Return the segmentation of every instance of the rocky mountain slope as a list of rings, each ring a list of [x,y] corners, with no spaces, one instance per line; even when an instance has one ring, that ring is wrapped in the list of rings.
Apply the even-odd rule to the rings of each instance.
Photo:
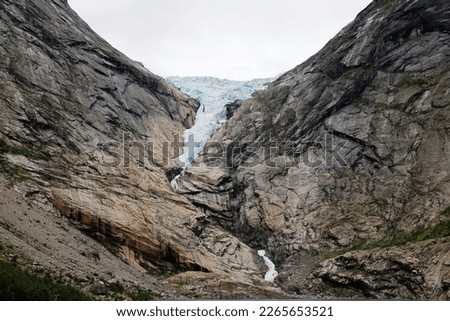
[[[100,295],[98,288],[109,282],[144,287],[168,297],[236,298],[255,297],[349,297],[433,299],[450,297],[450,197],[449,163],[450,5],[444,0],[376,0],[330,42],[320,52],[244,102],[231,106],[230,118],[206,146],[203,154],[180,176],[176,193],[169,182],[180,169],[174,161],[181,151],[180,135],[193,124],[199,104],[169,83],[109,46],[72,11],[65,0],[0,1],[0,88],[0,167],[2,174],[0,200],[0,251],[12,260],[61,274],[66,282],[78,284]],[[274,284],[263,280],[267,268],[256,252],[264,248],[279,272]],[[147,271],[169,273],[170,277],[150,276]]]
[[[177,168],[173,160],[180,152],[180,136],[186,128],[192,126],[198,103],[164,80],[148,71],[139,63],[131,60],[113,48],[91,30],[63,0],[0,1],[0,50],[3,58],[0,64],[0,108],[2,116],[0,130],[0,163],[2,172],[10,183],[2,179],[2,186],[19,194],[11,197],[2,192],[1,218],[2,226],[1,241],[13,256],[18,250],[25,260],[54,271],[63,270],[70,274],[85,278],[92,270],[81,271],[83,263],[67,264],[67,255],[78,248],[81,254],[86,246],[73,245],[68,221],[61,221],[55,213],[60,213],[88,235],[103,243],[116,255],[142,274],[148,271],[160,271],[171,273],[189,270],[216,273],[218,278],[228,275],[246,290],[241,294],[227,292],[229,296],[259,296],[271,292],[257,283],[253,292],[251,277],[258,283],[262,277],[261,264],[256,252],[219,227],[209,227],[209,238],[198,238],[196,218],[202,215],[190,201],[172,190],[168,176]],[[96,275],[122,275],[120,263],[99,264]],[[16,209],[15,199],[44,217],[28,221],[20,208]],[[37,221],[58,226],[42,235],[28,225]],[[136,283],[149,284],[155,279],[141,275],[138,281],[128,274]],[[230,271],[238,271],[235,278]]]
[[[235,114],[209,142],[211,147],[189,167],[179,182],[182,193],[203,210],[212,225],[218,224],[252,247],[266,248],[281,269],[278,283],[287,291],[309,296],[436,299],[449,297],[450,273],[450,175],[450,143],[449,139],[450,95],[450,3],[440,0],[376,0],[319,52],[304,63],[280,77],[265,90],[244,102]]]

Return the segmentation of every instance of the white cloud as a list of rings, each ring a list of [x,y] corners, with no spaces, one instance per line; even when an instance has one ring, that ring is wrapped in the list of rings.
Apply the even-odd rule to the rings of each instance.
[[[369,4],[371,0],[278,0],[95,0],[69,0],[70,4],[91,27],[114,46],[132,58],[143,62],[149,70],[162,76],[177,75],[206,75],[237,79],[246,79],[273,76],[293,68],[316,52],[343,27],[355,18],[356,14]]]

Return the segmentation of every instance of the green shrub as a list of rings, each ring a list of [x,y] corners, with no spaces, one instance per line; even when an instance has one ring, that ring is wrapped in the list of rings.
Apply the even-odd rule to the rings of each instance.
[[[17,183],[22,182],[28,179],[28,173],[26,169],[10,164],[9,163],[5,161],[0,157],[0,172],[3,172],[13,183]]]
[[[4,141],[0,139],[0,154],[10,153],[11,154],[20,155],[24,156],[29,159],[38,160],[48,160],[51,158],[47,155],[45,155],[41,152],[35,152],[25,147],[16,147],[9,145]]]
[[[108,284],[107,285],[108,290],[115,293],[120,293],[120,294],[125,292],[125,289],[123,285],[117,282],[116,283],[112,283]]]
[[[134,290],[129,292],[129,294],[132,300],[135,301],[148,301],[155,300],[158,296],[157,294],[149,290],[145,290],[138,288]]]
[[[361,243],[353,247],[326,252],[322,254],[322,260],[330,259],[331,258],[342,255],[348,252],[362,250],[369,250],[379,248],[385,248],[397,246],[402,246],[411,243],[434,239],[437,239],[450,236],[450,220],[446,220],[434,225],[408,233],[397,231],[391,236],[377,242],[369,244],[365,243]],[[450,216],[450,207],[442,213],[445,216]]]
[[[436,239],[450,236],[450,221],[444,221],[439,223],[420,230],[413,231],[413,232],[408,234],[401,232],[398,233],[390,239],[377,243],[375,247],[387,248],[385,247],[399,246],[414,242],[418,242],[432,239]]]
[[[33,159],[35,156],[32,152],[32,151],[26,148],[19,148],[8,145],[7,143],[2,140],[0,140],[0,153],[9,153],[18,155],[22,155],[28,158],[29,158]]]
[[[37,276],[22,270],[14,264],[6,262],[0,261],[0,300],[4,301],[79,301],[90,300],[90,297],[84,294],[74,287],[53,281],[48,274],[42,277]]]

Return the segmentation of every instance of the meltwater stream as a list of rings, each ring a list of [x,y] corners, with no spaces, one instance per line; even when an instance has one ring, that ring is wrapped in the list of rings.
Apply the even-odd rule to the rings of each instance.
[[[180,167],[184,170],[200,153],[207,142],[213,134],[217,132],[220,127],[226,120],[226,110],[225,105],[236,100],[243,100],[249,98],[254,92],[265,88],[269,82],[273,81],[273,78],[261,79],[257,79],[249,81],[237,81],[227,80],[210,77],[169,77],[168,80],[187,94],[193,98],[197,99],[201,105],[197,112],[195,121],[193,126],[185,131],[183,135],[183,140],[185,144],[184,153],[178,157],[177,162]],[[274,264],[266,255],[265,250],[259,250],[258,255],[262,257],[269,270],[265,273],[265,280],[273,282],[278,275]],[[171,185],[176,192],[179,189],[178,182],[179,175],[172,180]]]
[[[273,262],[266,256],[266,254],[265,250],[259,250],[258,253],[259,256],[263,258],[264,261],[268,268],[268,270],[265,275],[265,280],[273,282],[276,277],[278,276],[278,272],[275,270],[275,266]]]
[[[183,135],[183,141],[185,142],[184,153],[178,157],[177,162],[180,167],[185,168],[198,156],[207,142],[213,134],[217,132],[220,127],[226,120],[226,110],[225,105],[232,102],[249,98],[254,91],[264,89],[267,84],[274,79],[257,79],[249,81],[235,81],[215,78],[213,77],[169,77],[168,80],[187,94],[193,98],[197,99],[201,105],[197,112],[195,122],[193,126],[185,131]]]

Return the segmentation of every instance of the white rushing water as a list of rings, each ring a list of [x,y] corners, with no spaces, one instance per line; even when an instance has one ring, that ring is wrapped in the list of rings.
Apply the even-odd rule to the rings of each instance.
[[[207,142],[213,134],[217,132],[220,127],[226,120],[226,110],[225,105],[232,102],[249,98],[257,90],[264,89],[269,82],[274,79],[257,79],[249,81],[236,81],[221,79],[210,77],[169,77],[168,80],[187,94],[193,98],[199,101],[201,105],[197,112],[195,122],[192,128],[186,130],[183,136],[183,140],[187,146],[184,149],[184,153],[178,157],[177,162],[180,167],[185,168],[198,156]],[[171,185],[175,188],[177,183],[175,178]]]
[[[265,275],[265,280],[273,282],[276,277],[278,276],[278,272],[276,271],[274,263],[266,256],[266,251],[264,250],[260,250],[257,252],[259,256],[263,258],[264,261],[268,268],[268,270]]]

